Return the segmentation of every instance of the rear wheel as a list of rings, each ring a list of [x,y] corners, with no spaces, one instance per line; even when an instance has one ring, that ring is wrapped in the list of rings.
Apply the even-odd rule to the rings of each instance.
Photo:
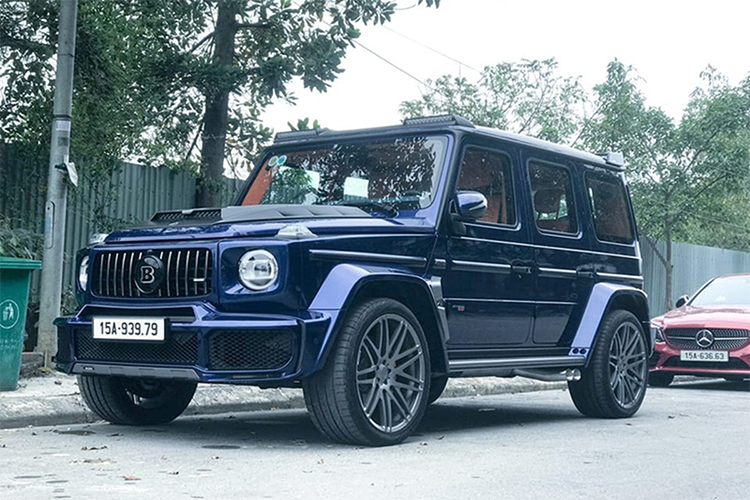
[[[178,417],[190,403],[196,389],[197,383],[182,381],[164,381],[148,379],[137,379],[80,375],[78,379],[82,397],[91,410],[101,418],[111,423],[125,425],[153,425],[167,423]]]
[[[623,310],[616,310],[603,317],[587,367],[583,372],[581,380],[568,383],[573,402],[580,412],[587,416],[605,418],[620,418],[629,417],[636,413],[642,404],[646,390],[648,375],[646,337],[639,321],[631,312]]]
[[[401,303],[388,298],[379,298],[364,302],[354,308],[344,321],[336,344],[325,367],[303,383],[306,404],[316,428],[332,439],[344,443],[379,446],[399,443],[408,437],[420,422],[428,401],[430,374],[429,351],[422,328],[413,313]]]
[[[670,373],[662,372],[650,372],[649,375],[649,385],[656,387],[667,387],[673,382],[674,378],[674,374]]]

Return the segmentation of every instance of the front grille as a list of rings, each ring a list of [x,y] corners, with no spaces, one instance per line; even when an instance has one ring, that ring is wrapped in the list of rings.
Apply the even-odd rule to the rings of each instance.
[[[77,329],[75,337],[75,354],[79,361],[90,361],[136,363],[180,365],[196,365],[198,360],[198,349],[197,334],[188,332],[171,332],[165,342],[111,341],[93,340],[90,328],[87,329]]]
[[[219,330],[211,333],[208,339],[208,347],[209,369],[218,370],[275,370],[283,368],[292,360],[293,352],[293,340],[294,336],[292,330]]]
[[[97,255],[91,277],[93,294],[103,297],[118,297],[177,298],[203,296],[211,292],[213,269],[213,262],[210,249],[171,249],[149,252],[141,250],[104,252]],[[135,281],[142,278],[137,275],[136,269],[142,258],[150,255],[157,257],[161,261],[163,275],[158,283],[145,293],[143,285]]]
[[[730,350],[739,348],[746,344],[750,335],[750,331],[741,329],[716,329],[708,328],[714,337],[714,343],[705,349],[713,350]],[[677,348],[684,349],[704,349],[697,344],[696,339],[696,334],[704,328],[673,328],[665,330],[666,339],[668,343]]]

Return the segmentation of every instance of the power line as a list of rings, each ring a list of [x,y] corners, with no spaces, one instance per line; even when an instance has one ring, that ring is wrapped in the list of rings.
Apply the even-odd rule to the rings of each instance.
[[[354,44],[362,48],[381,60],[395,69],[400,72],[424,86],[431,90],[435,89],[430,85],[418,78],[381,55],[370,49],[357,40],[354,40]]]
[[[423,43],[399,32],[389,27],[384,25],[383,28],[412,42],[445,58],[471,70],[481,74],[481,70],[479,70],[463,62],[435,49],[434,48]]]

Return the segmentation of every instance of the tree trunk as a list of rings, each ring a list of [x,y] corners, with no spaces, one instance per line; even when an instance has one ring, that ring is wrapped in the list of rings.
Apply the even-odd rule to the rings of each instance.
[[[666,258],[666,266],[665,301],[666,309],[667,311],[671,310],[673,306],[672,299],[672,292],[673,286],[672,282],[673,278],[672,249],[671,226],[670,221],[668,218],[665,230]]]
[[[201,167],[196,189],[196,207],[213,207],[223,205],[222,197],[225,145],[228,122],[228,113],[229,97],[232,86],[231,82],[227,82],[218,87],[206,90],[206,104],[204,117],[201,156]],[[219,0],[218,5],[217,21],[214,36],[214,45],[213,62],[221,70],[230,69],[233,64],[235,44],[235,37],[238,27],[236,19],[240,6],[238,0]]]

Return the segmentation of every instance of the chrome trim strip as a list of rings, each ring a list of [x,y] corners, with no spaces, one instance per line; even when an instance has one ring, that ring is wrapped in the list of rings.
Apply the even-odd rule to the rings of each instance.
[[[346,260],[357,259],[376,262],[397,264],[410,265],[426,265],[427,259],[423,257],[403,256],[388,254],[382,254],[362,252],[358,252],[331,250],[324,250],[313,249],[309,250],[310,258],[319,259]]]
[[[577,278],[577,270],[565,269],[553,268],[539,267],[539,275],[543,277],[546,276],[557,276],[570,277]]]
[[[577,302],[553,301],[543,301],[521,300],[499,299],[486,299],[464,298],[457,298],[453,297],[448,299],[450,301],[459,301],[462,303],[503,303],[520,304],[543,305],[556,305],[575,306]]]
[[[472,271],[484,271],[506,273],[511,273],[511,265],[507,264],[501,264],[485,262],[477,262],[458,260],[453,260],[452,265],[462,268],[467,268]]]
[[[473,369],[502,368],[527,367],[564,367],[583,366],[585,363],[585,357],[581,356],[553,356],[547,357],[511,358],[487,359],[457,360],[449,361],[449,367],[451,371],[457,371]]]
[[[72,370],[72,373],[86,375],[96,375],[119,376],[141,378],[153,378],[179,380],[201,381],[195,370],[187,368],[160,368],[112,365],[82,362],[77,362]]]

